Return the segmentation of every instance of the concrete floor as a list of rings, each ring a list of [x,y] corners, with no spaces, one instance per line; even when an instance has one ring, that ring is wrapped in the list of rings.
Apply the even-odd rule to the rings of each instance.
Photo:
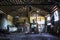
[[[0,40],[60,40],[60,38],[53,36],[47,33],[35,34],[28,34],[16,33],[13,33],[9,34],[7,36],[7,34],[3,37],[4,36],[0,36]]]

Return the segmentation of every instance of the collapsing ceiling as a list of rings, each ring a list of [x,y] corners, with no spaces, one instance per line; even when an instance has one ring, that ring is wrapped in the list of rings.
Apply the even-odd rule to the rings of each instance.
[[[28,16],[28,13],[34,10],[36,11],[35,9],[39,9],[40,10],[41,9],[41,11],[43,11],[42,13],[40,12],[40,15],[44,15],[44,16],[47,14],[46,12],[51,12],[52,10],[51,10],[53,6],[55,6],[55,5],[51,5],[51,3],[53,3],[54,4],[54,2],[51,2],[51,1],[48,3],[48,1],[47,0],[0,0],[0,10],[2,10],[4,13],[12,15],[12,16],[16,16],[17,14],[18,16]],[[57,2],[56,2],[57,3]],[[50,5],[49,5],[50,4]],[[45,14],[44,14],[45,13]]]
[[[20,4],[42,4],[40,3],[44,4],[48,3],[49,4],[48,2],[52,2],[50,3],[55,4],[59,2],[60,2],[60,0],[0,0],[0,5],[9,5]]]
[[[41,8],[37,8],[32,6],[31,8],[26,6],[3,6],[1,7],[0,5],[0,11],[1,9],[4,13],[9,14],[13,16],[17,16],[15,15],[22,16],[28,16],[28,12],[29,14],[32,10],[33,13],[35,11],[36,12],[38,10],[40,10],[40,16],[41,15],[43,15],[48,14],[45,12],[48,12],[41,9],[42,10],[39,9]],[[45,14],[43,14],[44,12]]]

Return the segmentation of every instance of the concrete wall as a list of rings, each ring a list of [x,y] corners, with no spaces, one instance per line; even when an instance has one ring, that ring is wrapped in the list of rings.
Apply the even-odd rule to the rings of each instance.
[[[28,18],[26,17],[19,17],[19,22],[24,22],[25,18],[28,23]]]
[[[11,15],[7,15],[7,20],[8,24],[7,22],[8,25],[13,25],[13,17]]]

